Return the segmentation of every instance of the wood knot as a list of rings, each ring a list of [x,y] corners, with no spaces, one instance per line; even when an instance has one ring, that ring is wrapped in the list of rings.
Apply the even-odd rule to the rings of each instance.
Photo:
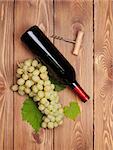
[[[108,70],[108,76],[109,80],[113,81],[113,64]]]
[[[38,133],[32,133],[32,135],[34,139],[37,144],[42,144],[44,140],[45,136],[45,130],[44,129],[40,129],[40,132]]]
[[[72,26],[72,31],[74,38],[75,39],[76,39],[78,31],[83,31],[84,33],[84,27],[81,23],[77,22],[75,22]]]
[[[0,94],[3,94],[6,88],[5,89],[5,84],[1,79],[0,82]]]

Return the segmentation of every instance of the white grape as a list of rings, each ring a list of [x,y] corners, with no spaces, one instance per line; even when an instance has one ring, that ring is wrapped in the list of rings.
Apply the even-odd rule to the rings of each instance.
[[[37,69],[36,68],[33,72],[34,77],[35,76],[38,76],[39,74],[39,70]]]
[[[39,82],[40,78],[38,77],[40,76],[34,75],[33,74],[32,79],[34,82]]]
[[[48,85],[44,87],[44,91],[46,91],[47,92],[51,90],[51,86]]]
[[[54,127],[57,127],[58,125],[57,121],[56,123],[55,121],[53,124]]]
[[[24,69],[18,68],[17,70],[17,74],[22,75],[24,71],[22,70]]]
[[[38,63],[38,61],[36,59],[32,61],[32,65],[33,67],[37,67]]]
[[[51,81],[50,80],[46,80],[44,83],[44,86],[50,85],[51,83]]]
[[[45,98],[41,99],[40,103],[41,101],[41,104],[45,105],[47,101],[47,100],[48,99]]]
[[[39,90],[43,90],[43,86],[41,84],[37,84],[37,89]]]
[[[45,66],[41,66],[39,70],[42,74],[43,73],[47,70],[47,67]]]
[[[28,80],[25,82],[25,86],[29,88],[34,84],[32,80]]]
[[[32,91],[31,90],[30,88],[25,88],[25,90],[24,90],[26,94],[28,94]]]
[[[11,87],[12,91],[14,91],[14,92],[18,90],[18,85],[16,84]]]
[[[21,91],[24,91],[25,87],[24,85],[21,85],[17,88]]]
[[[24,61],[24,64],[27,66],[31,66],[32,62],[32,59],[28,59]]]
[[[50,97],[50,92],[45,92],[45,98],[49,99]]]
[[[41,79],[44,80],[48,80],[48,78],[47,74],[43,73],[41,73],[40,76]]]
[[[33,85],[32,87],[32,91],[35,93],[39,92],[38,91],[38,89],[36,85]]]
[[[43,120],[42,125],[41,123],[42,128],[47,128],[52,129],[63,123],[63,120],[64,114],[62,106],[59,101],[59,97],[58,92],[55,91],[55,85],[51,83],[51,82],[49,79],[47,67],[43,65],[35,59],[28,59],[23,62],[24,63],[19,64],[17,71],[18,80],[17,81],[17,85],[14,85],[11,87],[13,91],[19,91],[17,92],[21,95],[27,94],[30,98],[31,96],[35,102],[37,102],[39,110],[43,113]]]
[[[18,90],[19,95],[23,96],[25,93],[24,91]]]
[[[30,72],[30,73],[34,71],[36,69],[32,66],[28,67],[28,72]]]
[[[40,101],[40,97],[37,95],[33,97],[33,100],[36,101]]]
[[[19,85],[23,85],[25,82],[25,80],[21,78],[17,80],[17,84]]]
[[[53,84],[51,84],[51,89],[54,90],[55,89],[55,85]]]
[[[40,104],[42,105],[38,105],[40,106],[38,107],[40,111],[43,111],[45,109],[44,105]]]
[[[41,124],[42,128],[46,128],[47,127],[47,123],[46,122],[42,122],[42,126]]]
[[[53,122],[49,122],[47,125],[47,126],[49,129],[53,129],[54,125]]]
[[[23,74],[22,77],[24,80],[28,80],[29,76],[27,74]]]
[[[44,121],[45,122],[47,123],[51,121],[50,120],[49,118],[45,118]]]
[[[44,92],[43,91],[39,91],[38,94],[39,98],[43,98],[44,96]]]

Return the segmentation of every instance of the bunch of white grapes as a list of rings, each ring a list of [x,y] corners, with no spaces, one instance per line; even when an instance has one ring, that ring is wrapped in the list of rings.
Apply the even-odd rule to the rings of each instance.
[[[13,91],[17,91],[20,95],[24,95],[26,94],[33,98],[34,101],[38,102],[38,107],[40,111],[44,114],[43,118],[42,127],[51,129],[60,125],[63,123],[63,116],[64,118],[63,110],[62,106],[59,101],[59,97],[57,91],[55,91],[55,85],[50,82],[47,69],[47,67],[43,65],[36,59],[28,59],[23,62],[18,64],[17,73],[17,84],[16,84],[11,87]]]

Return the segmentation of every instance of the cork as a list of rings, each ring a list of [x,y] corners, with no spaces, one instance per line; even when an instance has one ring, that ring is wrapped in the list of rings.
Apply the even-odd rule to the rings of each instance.
[[[82,31],[78,31],[78,34],[76,39],[76,43],[74,47],[73,53],[74,55],[78,55],[79,53],[79,52],[83,38],[84,32]]]

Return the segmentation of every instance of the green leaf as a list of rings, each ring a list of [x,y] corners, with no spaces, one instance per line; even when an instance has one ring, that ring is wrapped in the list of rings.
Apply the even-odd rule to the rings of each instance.
[[[30,98],[28,98],[24,101],[23,106],[21,110],[22,118],[23,120],[28,122],[33,128],[35,131],[36,132],[38,132],[41,127],[42,117],[43,115],[42,114],[37,107],[36,103]]]
[[[52,78],[50,78],[51,84],[52,82],[55,86],[55,91],[59,91],[58,92],[63,90],[67,87],[65,85],[58,81]]]
[[[68,118],[73,119],[71,120],[75,120],[75,119],[78,115],[79,113],[80,115],[80,108],[78,104],[78,103],[73,101],[72,103],[71,101],[69,106],[65,106],[64,109],[64,115]]]

